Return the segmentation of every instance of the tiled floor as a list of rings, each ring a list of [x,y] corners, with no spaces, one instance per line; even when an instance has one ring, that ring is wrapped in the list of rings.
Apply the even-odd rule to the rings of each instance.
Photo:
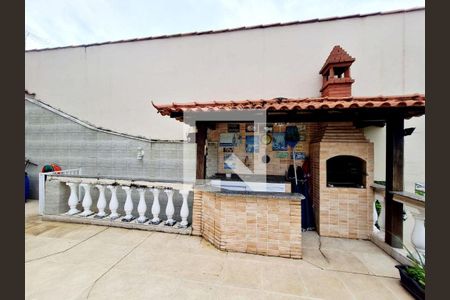
[[[397,263],[369,241],[362,241],[320,237],[314,232],[303,233],[303,243],[304,259],[297,260],[236,253],[221,252],[199,237],[86,225],[42,221],[37,214],[37,200],[25,204],[26,225],[25,237],[26,299],[152,299],[370,299],[412,299],[400,285],[397,271],[394,267]]]

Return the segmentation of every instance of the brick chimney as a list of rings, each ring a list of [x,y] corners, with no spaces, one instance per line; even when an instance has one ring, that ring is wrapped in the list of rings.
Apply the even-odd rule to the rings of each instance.
[[[319,72],[323,77],[323,84],[321,90],[320,89],[322,97],[351,97],[351,86],[354,81],[350,75],[350,67],[355,60],[355,58],[351,57],[347,52],[338,45],[333,47],[333,48],[325,63]]]

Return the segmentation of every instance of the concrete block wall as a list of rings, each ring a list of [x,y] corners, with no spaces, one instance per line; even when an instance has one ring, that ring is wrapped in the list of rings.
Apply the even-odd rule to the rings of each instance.
[[[35,103],[25,100],[25,157],[38,164],[38,167],[30,165],[26,170],[30,176],[31,188],[31,198],[38,199],[38,174],[45,164],[56,163],[64,169],[82,168],[82,174],[97,176],[113,176],[148,179],[193,180],[195,176],[195,144],[189,144],[179,141],[155,141],[110,133],[88,128]],[[144,149],[144,156],[142,160],[137,159],[138,147]]]

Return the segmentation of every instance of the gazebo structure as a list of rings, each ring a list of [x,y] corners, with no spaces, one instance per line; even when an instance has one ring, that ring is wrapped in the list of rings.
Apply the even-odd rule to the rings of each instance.
[[[351,76],[350,69],[355,59],[339,46],[335,46],[319,72],[323,78],[321,97],[296,99],[291,98],[175,103],[164,105],[153,104],[161,115],[177,119],[196,128],[197,161],[192,223],[193,234],[202,235],[220,249],[297,258],[301,258],[301,232],[300,228],[304,195],[293,189],[289,177],[289,169],[304,166],[308,161],[311,178],[304,176],[299,179],[309,181],[316,228],[319,234],[323,236],[368,239],[372,233],[373,219],[373,180],[374,161],[373,144],[364,136],[363,128],[369,126],[386,126],[385,231],[385,242],[395,248],[401,248],[403,235],[403,203],[393,200],[394,195],[403,192],[404,136],[412,133],[404,128],[404,120],[425,114],[425,96],[421,94],[410,95],[353,97],[350,89],[355,80]],[[286,146],[286,128],[295,126],[299,133],[299,142],[292,151]]]

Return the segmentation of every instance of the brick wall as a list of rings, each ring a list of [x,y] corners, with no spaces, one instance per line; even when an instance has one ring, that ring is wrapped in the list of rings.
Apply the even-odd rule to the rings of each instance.
[[[302,254],[301,241],[301,208],[299,199],[288,198],[278,199],[271,196],[263,196],[216,193],[196,190],[194,198],[193,227],[193,232],[200,232],[203,237],[221,250],[250,253],[264,255],[297,258],[301,258]],[[200,206],[194,203],[201,200]]]

